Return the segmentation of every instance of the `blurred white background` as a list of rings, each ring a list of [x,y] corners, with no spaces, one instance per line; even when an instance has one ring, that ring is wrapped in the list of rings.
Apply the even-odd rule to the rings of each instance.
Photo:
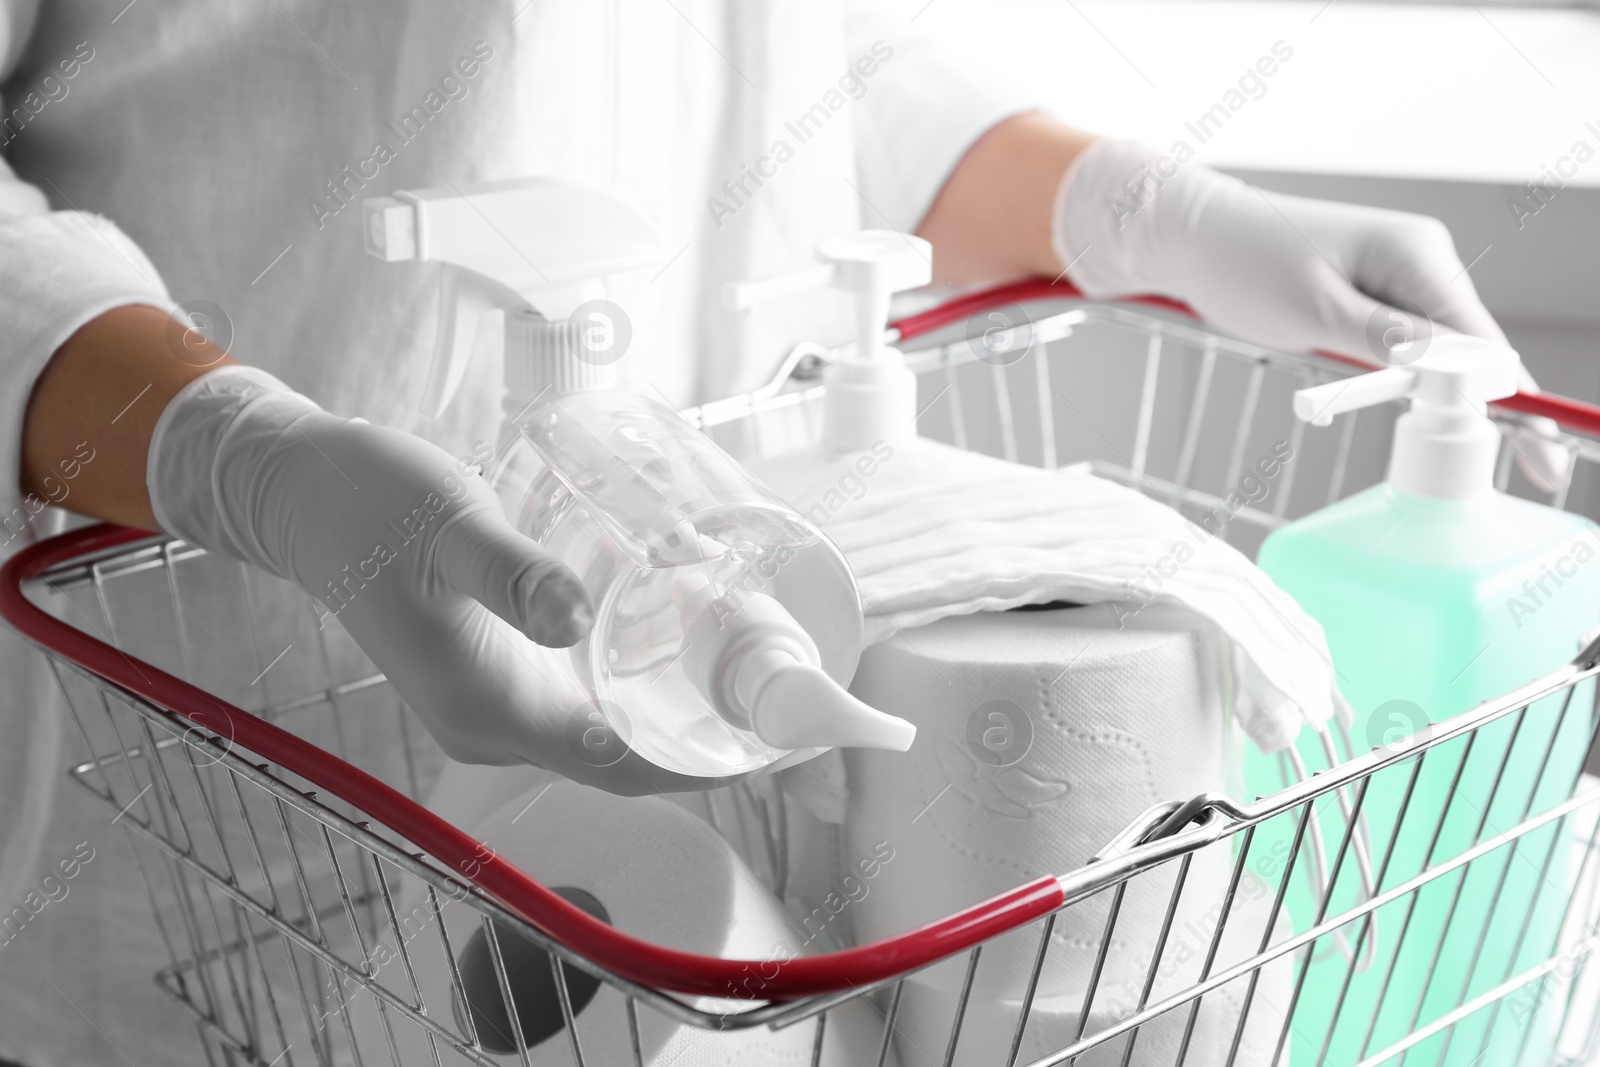
[[[1201,159],[1272,189],[1425,212],[1444,218],[1480,292],[1545,389],[1600,402],[1600,133],[1600,9],[1586,5],[1247,0],[901,0],[917,27],[959,41],[980,75],[1020,81],[1069,122],[1104,133],[1140,137],[1164,149],[1180,136],[1198,148]],[[1294,53],[1203,146],[1185,127],[1214,104],[1279,40]],[[1596,153],[1540,206],[1526,188],[1583,140]],[[1519,220],[1510,202],[1513,196],[1540,210]]]

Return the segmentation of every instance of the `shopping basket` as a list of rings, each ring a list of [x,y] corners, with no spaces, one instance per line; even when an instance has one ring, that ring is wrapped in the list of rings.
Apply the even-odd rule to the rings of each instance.
[[[47,653],[87,753],[71,778],[114,811],[133,843],[167,957],[156,981],[192,1015],[211,1063],[399,1063],[420,1048],[428,1062],[595,1062],[585,1057],[585,1019],[568,992],[568,972],[584,972],[625,998],[634,1063],[651,1015],[708,1031],[809,1027],[811,1062],[821,1062],[829,1022],[855,1000],[867,1004],[881,1029],[874,1058],[914,1066],[896,1039],[906,987],[941,964],[956,977],[948,1028],[915,1052],[929,1063],[1314,1062],[1332,1040],[1297,1029],[1295,969],[1318,952],[1337,950],[1354,974],[1374,938],[1405,935],[1377,913],[1403,915],[1426,886],[1497,862],[1553,869],[1551,855],[1569,849],[1571,873],[1534,896],[1520,930],[1515,970],[1464,983],[1447,1009],[1410,1012],[1410,1025],[1372,1043],[1360,1062],[1443,1061],[1452,1032],[1469,1021],[1514,1029],[1517,1058],[1580,1063],[1592,1052],[1584,964],[1598,942],[1594,789],[1584,777],[1541,791],[1542,764],[1519,820],[1481,826],[1472,841],[1390,880],[1391,856],[1362,853],[1372,838],[1360,804],[1375,775],[1413,775],[1510,721],[1578,717],[1591,738],[1600,640],[1558,671],[1406,738],[1346,739],[1323,768],[1277,793],[1243,804],[1220,794],[1172,798],[1138,815],[1089,862],[880,942],[785,961],[720,960],[641,942],[588,915],[487,850],[418,802],[440,757],[374,669],[335,627],[304,626],[316,617],[284,584],[173,539],[102,525],[54,536],[11,557],[0,581],[0,614]],[[978,293],[903,320],[892,329],[921,379],[919,430],[962,447],[1053,469],[1072,461],[1171,503],[1205,512],[1224,504],[1248,458],[1277,437],[1298,455],[1270,500],[1230,507],[1225,538],[1250,553],[1276,525],[1381,479],[1394,407],[1342,416],[1331,431],[1308,431],[1289,416],[1290,391],[1362,370],[1345,357],[1284,355],[1207,332],[1160,299],[1120,305],[1085,303],[1068,287],[1032,281]],[[458,1003],[426,1002],[415,979],[422,955],[443,961],[453,976],[453,999],[465,997],[443,921],[403,938],[400,901],[419,901],[436,918],[445,905],[473,909],[491,946],[512,931],[548,952],[561,1012],[561,1046],[491,1053]],[[831,354],[799,346],[764,389],[683,412],[713,435],[814,406],[818,366]],[[1553,493],[1556,506],[1593,507],[1600,409],[1550,396],[1519,396],[1500,403],[1493,416],[1505,426],[1528,414],[1558,419],[1575,472]],[[1098,933],[1074,992],[1073,1024],[1039,1043],[1057,924],[1087,916]],[[205,642],[246,641],[273,686],[207,687]],[[1000,1022],[976,1018],[987,961],[1021,957],[1026,965]],[[357,713],[401,739],[399,763],[370,767],[349,723]],[[1251,853],[1257,828],[1288,819],[1293,845],[1269,867]],[[1323,887],[1325,905],[1310,920],[1288,922],[1285,901],[1296,878]],[[238,598],[222,606],[194,602],[192,575],[236,583]],[[382,1024],[375,1032],[354,1023],[348,990],[375,1004]],[[1501,487],[1524,492],[1507,446],[1496,474]],[[1328,888],[1356,876],[1366,885],[1352,902]],[[730,997],[761,964],[759,996]],[[377,967],[379,944],[396,946],[401,966]],[[1007,331],[999,348],[975,341],[993,327]],[[1557,929],[1544,943],[1522,946],[1532,929]],[[268,673],[293,649],[297,669]],[[1128,915],[1159,920],[1128,934]]]

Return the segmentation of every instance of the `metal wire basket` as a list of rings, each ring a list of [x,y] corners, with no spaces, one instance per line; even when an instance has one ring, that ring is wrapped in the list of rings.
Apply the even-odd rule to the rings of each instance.
[[[49,539],[12,557],[0,583],[0,614],[47,653],[88,754],[69,775],[107,805],[132,840],[166,956],[155,981],[192,1015],[211,1063],[604,1063],[572,981],[581,973],[622,999],[629,1061],[644,1067],[652,1027],[684,1025],[734,1038],[758,1028],[791,1036],[789,1062],[842,1062],[827,1036],[844,1011],[869,1009],[876,1026],[868,1061],[959,1064],[1389,1062],[1584,1062],[1595,1044],[1579,994],[1598,934],[1593,780],[1555,781],[1550,749],[1573,728],[1592,741],[1600,640],[1550,676],[1371,752],[1333,751],[1310,778],[1245,805],[1218,794],[1173,798],[1137,816],[1089,862],[884,941],[782,961],[721,960],[644,943],[593,918],[419,805],[441,758],[380,676],[337,627],[318,628],[306,597],[282,583],[174,540],[95,526]],[[1082,304],[1067,288],[1029,283],[978,294],[896,324],[897,341],[963,332],[907,354],[922,383],[921,433],[1048,469],[1076,461],[1183,509],[1216,509],[1264,443],[1287,438],[1299,456],[1271,499],[1232,507],[1223,536],[1248,552],[1276,525],[1380,479],[1393,411],[1346,415],[1331,433],[1309,434],[1289,417],[1289,391],[1351,373],[1354,361],[1276,353],[1209,333],[1165,307]],[[547,952],[562,1037],[498,1052],[470,1011],[444,909],[469,909],[483,931],[511,1027],[521,1027],[505,956],[510,936]],[[1415,782],[1427,763],[1463,766],[1474,751],[1498,768],[1489,805],[1516,815],[1441,838],[1423,855],[1397,855],[1398,826],[1373,826],[1362,806],[1375,782]],[[1415,911],[1449,907],[1448,928],[1467,877],[1493,878],[1517,914],[1484,918],[1472,966],[1422,990],[1370,986],[1375,943],[1404,943]],[[683,413],[706,432],[759,449],[772,418],[810,419],[827,350],[802,345],[764,389]],[[1581,509],[1592,500],[1600,410],[1554,397],[1515,397],[1495,410],[1508,427],[1526,413],[1556,417],[1578,464],[1553,503]],[[209,648],[252,648],[261,671],[249,684],[208,675]],[[1337,1003],[1304,1006],[1309,960],[1346,968]],[[906,1018],[931,986],[941,990],[937,1041],[906,1033]],[[1002,356],[965,336],[999,310],[1008,339]],[[1539,872],[1525,900],[1504,888],[1514,864]],[[1503,774],[1519,736],[1538,773]],[[446,974],[450,996],[425,998],[420,972]],[[1498,484],[1524,493],[1506,448]],[[1312,885],[1314,912],[1293,915],[1298,885]],[[739,1062],[708,1037],[703,1062]],[[1052,931],[1086,931],[1068,954]],[[1263,857],[1270,826],[1288,848]],[[1481,953],[1490,932],[1513,950]]]

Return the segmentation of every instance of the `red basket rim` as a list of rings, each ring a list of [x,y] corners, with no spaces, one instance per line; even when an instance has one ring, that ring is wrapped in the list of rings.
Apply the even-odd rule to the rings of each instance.
[[[484,861],[478,841],[409,798],[332,754],[49,615],[26,598],[22,584],[56,566],[153,536],[149,532],[102,524],[58,535],[18,551],[0,567],[0,616],[37,643],[98,676],[288,770],[393,830],[568,948],[627,981],[659,990],[716,997],[747,996],[751,974],[759,976],[761,999],[774,1001],[845,991],[889,980],[959,952],[1055,911],[1066,901],[1059,880],[1046,876],[924,926],[863,946],[784,961],[768,979],[774,961],[727,959],[680,951],[637,939],[595,919],[497,856]],[[1083,299],[1083,294],[1069,283],[1030,279],[971,293],[893,324],[904,340],[915,338],[989,307],[1045,299]],[[1600,437],[1600,407],[1548,394],[1520,394],[1497,403],[1500,407],[1552,418],[1568,428]],[[1130,301],[1194,316],[1186,306],[1161,296],[1146,296]],[[1369,368],[1374,362],[1330,353],[1318,355]]]
[[[193,724],[295,774],[405,837],[447,868],[496,898],[508,909],[575,952],[624,979],[653,989],[724,998],[753,996],[766,1000],[784,1000],[863,987],[907,973],[1046,915],[1065,901],[1058,879],[1044,877],[935,922],[869,945],[784,961],[727,959],[674,950],[630,936],[590,916],[501,858],[484,859],[478,842],[417,802],[330,753],[51,616],[27,599],[21,585],[50,568],[153,536],[149,532],[102,524],[64,533],[20,550],[0,567],[0,617],[40,645],[149,702],[186,718]]]
[[[1079,288],[1065,280],[1050,281],[1042,278],[1029,278],[960,295],[929,310],[905,317],[890,324],[899,334],[901,340],[910,340],[961,320],[977,312],[999,306],[1040,300],[1087,299]],[[1519,393],[1492,403],[1492,407],[1552,419],[1568,430],[1600,438],[1600,406],[1549,393]],[[1161,295],[1133,295],[1116,301],[1176,312],[1199,321],[1201,317],[1186,304]],[[1372,358],[1358,357],[1319,349],[1314,355],[1364,369],[1378,369],[1383,365]]]

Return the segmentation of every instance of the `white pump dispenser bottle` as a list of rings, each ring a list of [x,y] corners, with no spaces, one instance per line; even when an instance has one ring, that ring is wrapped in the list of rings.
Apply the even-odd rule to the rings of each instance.
[[[880,441],[893,443],[915,436],[917,383],[915,374],[906,367],[902,352],[884,343],[892,294],[930,283],[932,248],[927,240],[890,231],[869,230],[823,242],[817,249],[818,265],[767,278],[729,283],[724,289],[724,302],[731,310],[746,311],[770,300],[831,287],[853,294],[855,306],[855,344],[824,371],[824,436],[827,449],[837,453],[861,451]]]
[[[1487,402],[1516,394],[1519,362],[1515,353],[1503,346],[1462,335],[1438,338],[1432,351],[1410,366],[1392,367],[1295,392],[1294,409],[1298,419],[1320,426],[1328,426],[1335,415],[1409,397],[1412,408],[1397,421],[1389,475],[1390,484],[1407,493],[1439,499],[1466,499],[1491,492],[1501,436],[1486,416]]]
[[[1316,425],[1376,404],[1409,399],[1410,409],[1396,420],[1387,481],[1277,528],[1262,545],[1257,562],[1324,627],[1341,691],[1353,710],[1356,749],[1393,743],[1562,666],[1600,619],[1600,535],[1585,518],[1496,490],[1494,474],[1503,436],[1488,417],[1487,403],[1516,393],[1519,358],[1502,344],[1441,332],[1420,360],[1296,392],[1295,416]],[[1358,1027],[1335,1038],[1328,1011],[1340,1002],[1371,1004],[1398,989],[1431,1012],[1462,993],[1458,984],[1432,981],[1433,974],[1476,975],[1471,993],[1529,965],[1525,947],[1555,940],[1561,916],[1535,904],[1538,899],[1566,899],[1572,876],[1564,847],[1549,828],[1525,838],[1520,847],[1552,858],[1540,871],[1514,861],[1491,883],[1473,878],[1455,887],[1451,908],[1417,909],[1404,945],[1377,937],[1372,964],[1354,978],[1338,953],[1310,961],[1295,1031],[1331,1037],[1320,1053],[1330,1062],[1350,1062],[1407,1032],[1399,1016],[1363,1036]],[[1453,856],[1471,847],[1480,816],[1496,823],[1564,799],[1589,747],[1588,715],[1566,714],[1557,695],[1478,732],[1464,754],[1459,746],[1376,775],[1364,795],[1363,816],[1374,828],[1372,849],[1395,857],[1390,883],[1414,876],[1429,856]],[[1478,1067],[1550,1059],[1545,1022],[1507,1024],[1465,1019],[1455,1041],[1427,1051],[1431,1062]],[[1285,903],[1300,928],[1354,899],[1345,881],[1329,901],[1297,883]],[[1251,753],[1246,756],[1247,793],[1266,794],[1284,785],[1276,761]],[[1293,828],[1273,823],[1259,828],[1255,848],[1287,847]],[[1306,758],[1322,757],[1303,740]],[[1589,706],[1581,692],[1571,707]]]

